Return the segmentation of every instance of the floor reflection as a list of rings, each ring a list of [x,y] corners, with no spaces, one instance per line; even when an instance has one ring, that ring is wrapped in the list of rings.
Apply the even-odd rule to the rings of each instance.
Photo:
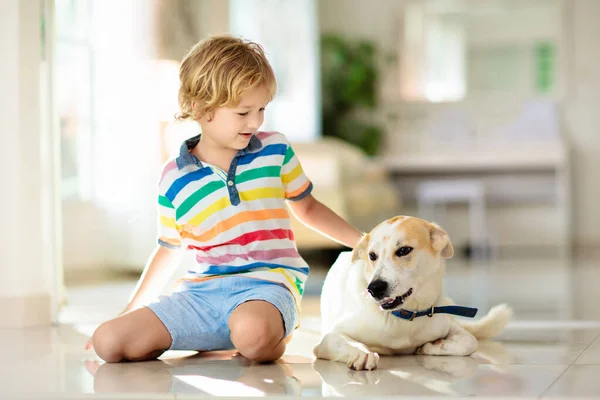
[[[96,360],[88,360],[84,362],[88,371],[94,378],[94,393],[194,393],[202,395],[235,396],[251,397],[268,395],[301,395],[301,382],[295,375],[294,369],[302,363],[292,364],[282,361],[270,364],[256,364],[233,352],[209,352],[183,357],[174,357],[154,361],[133,363],[102,363]],[[302,360],[308,366],[312,360],[307,358]]]
[[[147,362],[107,364],[94,360],[85,361],[86,370],[94,377],[94,393],[193,393],[201,395],[238,396],[250,397],[270,395],[299,395],[311,393],[324,396],[414,395],[430,394],[461,395],[461,387],[454,387],[454,382],[475,377],[481,372],[479,365],[489,365],[487,373],[505,374],[510,358],[500,342],[485,342],[478,353],[471,357],[446,357],[424,356],[384,357],[377,371],[352,371],[344,364],[298,356],[287,356],[281,361],[271,364],[256,364],[233,352],[210,352],[177,358],[177,352],[171,352],[165,359]],[[321,379],[313,379],[312,374]]]
[[[357,371],[349,370],[344,364],[318,360],[314,362],[313,367],[319,374],[323,381],[322,396],[366,396],[375,395],[379,396],[398,395],[449,395],[456,396],[465,395],[455,383],[459,381],[475,377],[482,371],[480,365],[488,364],[488,371],[500,375],[505,375],[508,367],[508,356],[501,343],[493,342],[482,343],[480,351],[471,357],[422,356],[394,357],[383,357],[380,362],[380,367],[373,371]]]

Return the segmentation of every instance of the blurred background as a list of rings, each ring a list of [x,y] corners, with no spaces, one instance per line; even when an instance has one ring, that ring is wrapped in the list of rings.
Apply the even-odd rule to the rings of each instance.
[[[126,0],[56,0],[53,5],[54,85],[60,142],[62,215],[62,266],[66,284],[105,275],[136,277],[155,244],[155,185],[160,165],[177,151],[182,140],[199,132],[196,123],[173,123],[173,114],[177,112],[178,64],[189,48],[205,36],[227,32],[262,43],[277,75],[280,90],[268,109],[263,129],[281,131],[290,138],[308,176],[315,182],[314,196],[364,231],[395,215],[413,215],[440,223],[451,235],[458,256],[450,264],[449,292],[484,307],[496,298],[523,301],[521,312],[543,318],[561,311],[567,319],[577,311],[562,300],[576,296],[573,260],[592,257],[600,244],[599,204],[596,200],[600,144],[598,106],[600,54],[595,39],[599,31],[593,15],[600,15],[600,2],[589,0],[380,0],[375,3],[359,0]],[[296,222],[298,247],[314,269],[306,294],[318,294],[324,273],[342,248]]]
[[[498,300],[514,302],[519,318],[595,319],[600,313],[586,308],[595,294],[593,285],[600,246],[600,207],[596,174],[600,167],[600,121],[599,26],[600,1],[585,0],[287,0],[45,0],[34,14],[41,19],[42,38],[22,38],[39,43],[42,76],[38,84],[42,99],[41,131],[58,140],[40,145],[50,156],[39,161],[48,179],[42,179],[55,200],[46,211],[45,233],[51,269],[43,286],[52,286],[56,312],[74,298],[78,286],[121,279],[131,287],[156,243],[155,186],[162,163],[177,152],[181,141],[200,132],[196,123],[176,123],[179,62],[191,46],[207,35],[228,32],[262,44],[278,78],[279,92],[267,111],[263,129],[286,133],[315,187],[313,195],[365,232],[394,215],[411,215],[438,222],[449,232],[457,253],[449,265],[448,291],[457,300],[484,307]],[[298,247],[312,267],[306,296],[318,295],[324,274],[343,248],[295,222]]]

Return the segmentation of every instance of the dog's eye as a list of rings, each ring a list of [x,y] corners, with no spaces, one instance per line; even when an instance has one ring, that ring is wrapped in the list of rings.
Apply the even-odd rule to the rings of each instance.
[[[395,254],[396,254],[396,256],[400,257],[408,255],[413,249],[414,248],[410,247],[405,246],[407,247],[402,247],[397,250]]]
[[[369,255],[370,260],[373,261],[377,260],[378,256],[373,252],[370,252]]]

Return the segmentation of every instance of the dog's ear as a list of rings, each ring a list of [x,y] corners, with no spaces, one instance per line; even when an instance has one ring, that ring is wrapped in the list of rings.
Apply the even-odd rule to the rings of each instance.
[[[360,240],[355,247],[352,252],[352,258],[351,262],[354,262],[364,257],[367,249],[370,238],[370,234],[365,234]]]
[[[444,230],[437,225],[432,223],[430,230],[430,234],[431,244],[436,253],[440,253],[443,258],[447,259],[451,258],[454,254],[454,250],[452,244],[448,235]]]

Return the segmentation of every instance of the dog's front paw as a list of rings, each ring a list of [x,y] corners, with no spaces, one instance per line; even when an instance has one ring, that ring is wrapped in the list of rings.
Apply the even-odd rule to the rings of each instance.
[[[377,367],[379,360],[379,355],[373,352],[357,349],[348,355],[347,364],[348,367],[357,370],[373,370]]]
[[[313,348],[313,352],[314,356],[318,359],[326,359],[324,352],[325,352],[325,347],[322,341],[321,341]]]

